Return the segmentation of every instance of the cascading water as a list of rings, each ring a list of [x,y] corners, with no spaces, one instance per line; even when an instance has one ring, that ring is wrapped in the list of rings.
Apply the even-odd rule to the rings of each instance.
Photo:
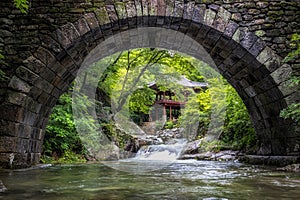
[[[134,159],[137,160],[147,160],[160,161],[158,160],[165,161],[173,161],[177,159],[180,155],[182,150],[186,144],[188,142],[184,139],[174,139],[172,143],[155,145],[143,146],[137,153]]]
[[[181,139],[169,138],[163,142],[162,138],[151,135],[153,136],[148,136],[142,138],[147,139],[151,138],[153,142],[151,145],[146,145],[141,147],[134,157],[120,160],[116,161],[111,161],[105,162],[105,164],[115,169],[128,172],[137,173],[145,173],[145,172],[158,170],[166,167],[176,161],[180,155],[187,142],[187,139]],[[157,143],[153,141],[162,141]]]

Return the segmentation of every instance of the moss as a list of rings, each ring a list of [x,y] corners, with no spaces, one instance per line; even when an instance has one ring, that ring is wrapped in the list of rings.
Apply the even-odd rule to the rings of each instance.
[[[271,20],[276,21],[280,21],[281,19],[285,14],[283,10],[270,10],[269,12],[268,10],[267,17]]]
[[[265,35],[266,34],[265,31],[261,30],[257,30],[259,31],[255,31],[255,35],[258,35],[256,36],[261,37]]]
[[[86,9],[86,12],[93,12],[97,10],[97,8],[95,7],[90,8]]]
[[[209,4],[209,3],[213,3],[215,1],[213,0],[202,0],[202,3]]]
[[[126,18],[127,14],[126,15],[126,10],[125,3],[121,2],[117,2],[113,5],[115,5],[115,8],[117,12],[119,18],[122,19]]]
[[[69,12],[72,13],[84,13],[85,11],[85,9],[81,8],[72,8],[74,9],[70,9]]]
[[[96,10],[95,11],[96,16],[99,21],[100,25],[106,24],[110,22],[108,14],[105,8],[101,8]]]

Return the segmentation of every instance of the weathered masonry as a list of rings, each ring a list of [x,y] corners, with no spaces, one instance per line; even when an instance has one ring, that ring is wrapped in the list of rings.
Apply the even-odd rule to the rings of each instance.
[[[285,64],[282,60],[290,50],[289,43],[292,34],[300,31],[300,0],[289,1],[227,0],[214,1],[208,0],[184,1],[180,0],[129,0],[125,1],[103,0],[30,0],[30,8],[27,15],[15,9],[11,0],[1,0],[0,5],[0,49],[5,58],[1,64],[1,68],[8,78],[0,82],[0,162],[3,167],[8,167],[11,160],[14,167],[26,167],[38,162],[41,154],[45,127],[52,108],[55,104],[57,99],[69,86],[87,55],[97,46],[116,34],[124,33],[124,42],[126,40],[131,48],[146,47],[145,43],[134,43],[136,35],[125,34],[126,32],[140,28],[156,27],[184,34],[203,46],[212,58],[221,74],[232,84],[242,98],[250,113],[258,136],[260,148],[256,154],[265,155],[277,155],[300,156],[300,135],[298,127],[294,124],[279,117],[280,110],[295,101],[299,101],[299,92],[286,87],[286,78],[296,63]],[[154,41],[155,47],[161,47],[164,42],[168,40],[168,35]],[[104,51],[113,53],[118,47],[107,45]],[[197,57],[198,53],[195,49],[193,56]]]

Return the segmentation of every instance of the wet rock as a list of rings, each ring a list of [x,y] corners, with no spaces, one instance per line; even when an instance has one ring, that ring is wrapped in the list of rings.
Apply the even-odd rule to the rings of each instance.
[[[200,139],[201,140],[196,140],[188,143],[185,147],[182,152],[182,154],[195,154],[199,153],[198,151],[199,147],[201,144],[202,140]]]
[[[164,140],[162,141],[166,141],[172,138],[182,138],[183,136],[184,129],[182,128],[175,128],[171,129],[166,129],[158,131],[157,132],[155,135],[160,138]]]
[[[239,156],[239,161],[244,162],[249,164],[258,165],[270,165],[274,166],[283,167],[291,164],[298,163],[299,163],[300,159],[300,157],[298,156],[273,156],[255,155],[245,155],[243,156]]]
[[[286,166],[281,168],[277,168],[278,170],[283,171],[294,172],[298,172],[299,174],[300,170],[300,164],[290,164],[292,165],[288,165]]]
[[[238,153],[237,151],[227,150],[225,151],[221,151],[216,153],[212,152],[208,152],[193,154],[185,154],[179,157],[181,158],[178,159],[189,159],[204,160],[221,161],[229,161],[236,160],[238,156],[237,157]]]
[[[237,159],[238,151],[227,150],[225,151],[221,151],[212,155],[212,158],[215,160],[224,161],[235,160]]]
[[[137,153],[141,145],[140,146],[140,142],[137,138],[133,138],[129,140],[126,145],[124,149],[126,151],[134,153]]]

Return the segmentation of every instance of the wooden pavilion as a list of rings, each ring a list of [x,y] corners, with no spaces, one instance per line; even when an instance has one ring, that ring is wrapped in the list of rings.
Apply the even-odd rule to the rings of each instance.
[[[176,100],[176,98],[175,93],[170,90],[162,91],[159,88],[155,81],[154,81],[150,83],[149,82],[148,87],[154,90],[155,90],[156,95],[156,99],[153,106],[154,106],[154,116],[150,114],[149,117],[149,121],[156,121],[160,119],[164,121],[173,121],[177,119],[180,115],[180,111],[187,101],[188,98],[187,98],[190,93],[188,90],[183,90],[183,94],[185,97],[184,101],[180,101]],[[193,89],[193,91],[197,93],[201,91],[200,90],[208,88],[208,84],[204,82],[198,82],[192,81],[188,79],[183,76],[181,76],[179,80],[176,80],[177,83],[185,88],[189,88]]]

